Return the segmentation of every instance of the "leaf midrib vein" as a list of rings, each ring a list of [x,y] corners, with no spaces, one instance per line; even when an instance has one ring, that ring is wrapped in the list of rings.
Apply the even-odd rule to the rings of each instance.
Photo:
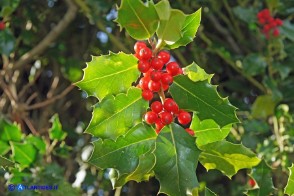
[[[134,13],[135,15],[138,19],[141,24],[149,36],[152,34],[148,31],[148,30],[143,22],[140,18],[135,10],[132,6],[132,4],[128,1],[130,7]],[[142,3],[141,1],[140,3]]]
[[[173,130],[172,128],[170,132],[171,132],[172,141],[174,145],[174,148],[176,160],[176,164],[177,176],[178,178],[176,184],[177,182],[179,190],[181,193],[180,187],[180,183],[179,185],[180,180],[180,176],[178,162],[178,157],[176,148],[176,144],[173,132]]]

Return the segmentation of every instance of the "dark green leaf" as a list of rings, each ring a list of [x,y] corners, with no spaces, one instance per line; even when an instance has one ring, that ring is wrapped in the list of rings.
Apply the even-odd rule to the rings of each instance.
[[[188,66],[183,68],[184,73],[193,81],[195,82],[199,81],[203,81],[208,80],[210,83],[212,76],[213,78],[213,74],[207,74],[204,69],[203,69],[194,62]]]
[[[258,166],[253,168],[250,176],[255,180],[259,188],[247,191],[247,195],[252,196],[264,196],[273,195],[271,194],[274,190],[274,188],[273,184],[271,171],[272,169],[267,165],[265,161],[262,161]]]
[[[156,178],[160,181],[160,193],[164,193],[171,196],[175,196],[191,194],[193,189],[198,186],[198,181],[195,173],[198,161],[198,157],[200,152],[197,148],[195,144],[195,138],[190,136],[182,127],[174,123],[172,123],[169,127],[165,127],[160,133],[157,138],[156,143],[156,148],[155,152],[156,158],[156,164],[154,170]]]
[[[252,6],[253,7],[244,8],[246,7],[237,6],[232,9],[234,14],[235,15],[241,20],[246,23],[254,23],[256,22],[256,18],[257,10]]]
[[[133,87],[129,89],[128,94],[119,94],[115,97],[111,95],[102,100],[100,103],[96,104],[91,121],[86,131],[86,132],[91,134],[97,137],[101,137],[103,139],[111,139],[115,140],[118,136],[122,135],[131,128],[142,121],[142,114],[147,110],[148,104],[141,96],[141,90]]]
[[[67,135],[67,133],[63,131],[62,126],[59,119],[58,114],[56,114],[51,118],[50,122],[52,123],[52,127],[50,128],[49,133],[50,139],[54,140],[55,139],[60,141],[64,140]]]
[[[208,119],[212,119],[218,124],[222,127],[226,125],[234,123],[239,122],[236,116],[235,111],[236,108],[230,104],[227,98],[224,99],[219,96],[216,90],[216,86],[209,84],[208,81],[204,81],[194,82],[187,77],[189,76],[183,76],[181,75],[174,78],[174,81],[170,88],[170,91],[174,99],[178,104],[180,108],[185,110],[197,112],[198,117],[202,120]]]
[[[292,41],[294,41],[294,24],[292,24],[289,20],[285,20],[284,22],[283,20],[283,24],[280,28],[281,32],[281,34],[286,36],[286,37]]]
[[[260,161],[252,151],[240,144],[235,144],[225,141],[220,141],[212,143],[199,147],[202,151],[200,155],[199,159],[202,165],[208,170],[212,169],[216,169],[222,172],[230,178],[235,174],[236,174],[238,170],[246,168],[250,168],[257,165]]]
[[[121,5],[118,9],[118,16],[116,20],[120,25],[121,28],[125,28],[129,35],[135,39],[140,40],[147,39],[151,37],[155,32],[158,26],[158,22],[159,20],[155,7],[153,3],[149,1],[144,5],[144,3],[140,0],[122,0]]]
[[[21,141],[22,134],[20,129],[18,125],[12,124],[7,121],[2,119],[1,121],[0,119],[0,138],[1,140],[9,142],[10,141],[17,141],[15,142]]]
[[[13,167],[14,165],[14,163],[13,162],[9,160],[4,157],[0,156],[0,166],[4,168],[9,167]]]
[[[194,13],[187,16],[186,17],[184,24],[183,23],[181,31],[182,33],[182,38],[181,38],[175,43],[170,46],[167,46],[172,49],[173,49],[177,48],[181,46],[185,46],[189,43],[192,42],[195,36],[197,31],[200,24],[201,18],[201,8]]]
[[[160,24],[156,32],[157,33],[159,42],[164,42],[169,45],[171,45],[175,43],[177,41],[183,36],[181,30],[186,18],[186,16],[182,11],[178,10],[172,9],[170,13],[170,18],[167,20],[160,20]]]
[[[287,184],[285,188],[285,194],[288,194],[289,196],[294,194],[294,165],[292,162],[292,166],[288,168],[289,170],[289,176]]]
[[[216,194],[206,187],[205,188],[205,196],[217,196],[217,194]]]
[[[122,92],[126,92],[133,82],[139,77],[140,73],[137,68],[137,58],[132,55],[125,54],[121,52],[117,54],[111,53],[109,55],[105,55],[97,57],[93,56],[92,62],[87,63],[87,66],[84,71],[84,75],[83,79],[79,82],[77,84],[81,89],[86,91],[90,95],[97,97],[101,101],[105,96],[110,94],[115,95]]]
[[[21,167],[23,168],[28,166],[35,161],[37,153],[37,151],[33,146],[32,144],[24,144],[16,142],[10,142],[12,150],[12,156],[14,160],[15,161],[19,163],[20,163]]]
[[[138,181],[141,181],[144,174],[138,173],[138,169],[149,167],[149,163],[153,167],[155,159],[148,163],[148,161],[143,158],[149,158],[149,156],[143,157],[144,154],[149,153],[149,154],[154,150],[155,146],[156,132],[149,126],[141,123],[134,127],[129,130],[125,136],[120,136],[116,141],[110,140],[100,140],[93,142],[94,146],[94,150],[92,156],[88,162],[92,164],[101,169],[109,168],[113,168],[117,171],[117,175],[115,178],[121,178],[119,177],[125,178],[118,182],[118,186],[124,184],[124,182],[130,179]],[[138,165],[140,161],[147,163],[147,166]],[[117,185],[114,178],[114,184],[116,187]],[[151,169],[149,168],[148,171],[143,170],[147,172]]]
[[[196,114],[194,114],[190,128],[195,131],[195,136],[197,137],[196,142],[196,143],[198,147],[204,145],[225,139],[230,132],[232,126],[231,125],[227,125],[222,128],[221,129],[217,123],[216,123],[211,119],[200,121]]]
[[[243,68],[246,74],[254,76],[260,74],[264,73],[267,66],[267,65],[266,61],[264,57],[259,55],[260,54],[251,54],[247,56],[246,56],[243,61]]]
[[[15,43],[15,39],[13,35],[10,31],[9,29],[5,29],[1,31],[0,32],[0,54],[5,54],[3,55],[9,56],[9,54],[13,51]]]

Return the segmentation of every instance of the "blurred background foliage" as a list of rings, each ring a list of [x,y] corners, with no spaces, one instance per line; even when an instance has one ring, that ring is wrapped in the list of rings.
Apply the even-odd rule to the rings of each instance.
[[[58,195],[66,193],[73,195],[113,195],[121,192],[121,195],[156,195],[160,184],[154,179],[138,184],[131,181],[120,190],[112,190],[108,175],[109,171],[99,171],[85,162],[91,153],[90,136],[82,133],[91,118],[91,106],[98,101],[94,98],[86,99],[87,95],[71,84],[81,79],[85,62],[90,61],[92,55],[106,54],[110,51],[132,53],[135,41],[123,31],[121,32],[114,20],[116,16],[116,5],[119,1],[107,0],[0,0],[0,20],[4,21],[6,28],[0,31],[0,155],[18,163],[16,168],[0,169],[0,195],[14,195],[5,189],[9,183],[35,184],[33,183],[58,184],[60,190],[51,194]],[[287,168],[293,163],[294,125],[293,119],[294,99],[294,1],[288,0],[176,0],[170,2],[173,7],[190,14],[201,7],[203,8],[201,25],[194,41],[186,47],[182,47],[172,52],[173,57],[183,66],[189,65],[194,61],[209,73],[215,73],[212,82],[217,85],[222,96],[229,96],[231,103],[239,108],[238,115],[242,122],[233,128],[229,137],[232,142],[241,143],[250,148],[263,158],[272,169],[269,174],[273,179],[274,195],[282,195],[289,175]],[[202,186],[206,185],[220,195],[240,195],[250,188],[248,183],[250,171],[242,170],[230,180],[217,171],[206,171],[200,164],[197,171]],[[279,36],[267,39],[262,32],[256,16],[259,10],[269,8],[274,17],[283,20]],[[17,156],[22,152],[30,152],[30,157]],[[39,192],[26,192],[25,194],[37,195]]]

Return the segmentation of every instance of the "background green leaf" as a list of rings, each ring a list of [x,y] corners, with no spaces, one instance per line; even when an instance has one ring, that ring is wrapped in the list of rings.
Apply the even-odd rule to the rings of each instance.
[[[185,195],[189,193],[191,194],[193,189],[198,186],[198,181],[195,173],[198,161],[198,157],[200,152],[197,148],[195,144],[195,138],[190,136],[182,127],[174,123],[173,123],[168,127],[166,127],[161,131],[156,140],[156,148],[155,152],[156,158],[156,164],[154,170],[156,178],[160,181],[160,192],[173,196]]]
[[[10,142],[10,143],[12,150],[12,154],[14,161],[20,163],[21,168],[24,168],[28,166],[35,161],[37,155],[37,151],[32,144],[30,144],[26,143],[26,144],[15,142]]]
[[[243,63],[243,67],[246,74],[254,76],[259,74],[264,73],[265,69],[266,69],[267,65],[265,57],[264,57],[259,54],[250,54],[244,58]]]
[[[9,29],[5,29],[0,31],[0,54],[3,54],[7,56],[13,51],[15,43],[15,39],[13,35]]]
[[[115,97],[111,95],[102,100],[101,102],[96,104],[91,121],[87,129],[86,128],[86,133],[89,133],[97,137],[101,137],[103,139],[111,139],[115,140],[119,136],[123,134],[128,130],[137,124],[142,121],[142,116],[148,107],[148,103],[142,98],[140,89],[133,87],[125,94],[123,93],[119,94]]]
[[[1,119],[0,122],[0,138],[1,140],[9,142],[10,141],[14,141],[18,142],[21,141],[22,134],[20,129],[18,125],[14,124],[12,124],[3,119]]]
[[[155,32],[157,28],[158,22],[159,19],[153,3],[149,1],[144,5],[144,3],[140,0],[122,0],[121,5],[118,9],[118,16],[116,20],[120,25],[121,27],[125,28],[129,35],[135,39],[142,40],[150,38]]]
[[[116,170],[117,174],[116,178],[120,178],[121,175],[128,174],[125,176],[123,176],[124,179],[117,183],[115,178],[113,183],[115,188],[115,186],[123,185],[126,181],[130,179],[138,181],[141,181],[144,176],[144,173],[139,173],[134,170],[139,169],[147,167],[147,171],[143,169],[143,171],[148,172],[153,167],[155,159],[150,162],[142,160],[142,159],[146,158],[149,159],[149,156],[141,156],[147,153],[149,154],[154,151],[155,145],[156,134],[152,127],[141,123],[134,127],[130,129],[128,133],[124,136],[120,136],[116,141],[110,140],[100,140],[93,142],[94,146],[94,151],[88,162],[102,169],[108,168],[112,168]],[[138,167],[138,165],[141,160],[141,164]],[[144,166],[142,166],[142,161],[143,161]]]
[[[1,141],[0,139],[0,155],[4,155],[10,150],[10,146],[6,143],[8,142]]]
[[[201,8],[194,13],[187,16],[186,17],[186,18],[183,25],[182,26],[181,32],[182,34],[182,38],[181,38],[173,44],[169,46],[167,46],[171,49],[174,49],[179,47],[181,46],[185,46],[191,42],[192,42],[200,25],[201,17]]]
[[[51,119],[52,126],[49,131],[49,133],[50,139],[54,140],[55,139],[59,141],[60,141],[64,140],[67,135],[67,134],[64,130],[63,132],[62,126],[60,122],[58,114],[55,114]]]
[[[193,63],[183,68],[184,73],[193,81],[195,82],[199,81],[203,81],[208,80],[210,83],[212,76],[213,78],[213,74],[207,74],[204,69],[203,69],[194,62]]]
[[[190,126],[191,129],[194,130],[196,138],[196,143],[198,147],[201,146],[218,141],[225,139],[230,132],[232,125],[227,125],[222,128],[220,128],[218,124],[213,121],[212,119],[208,119],[201,121],[200,120],[196,114],[194,114],[193,117],[192,122]]]
[[[274,189],[271,172],[271,168],[267,165],[265,161],[264,160],[260,162],[258,166],[254,167],[250,176],[255,180],[258,185],[259,188],[247,191],[247,195],[252,196],[265,196],[272,195]]]
[[[285,194],[292,195],[294,194],[294,165],[292,162],[292,166],[288,168],[289,170],[289,176],[287,184],[285,188]]]
[[[238,170],[246,168],[250,168],[257,165],[260,161],[252,151],[240,144],[235,144],[225,141],[220,141],[212,143],[199,147],[202,151],[200,155],[199,160],[204,167],[208,170],[212,169],[216,169],[222,172],[230,178],[235,174],[236,174]]]
[[[227,98],[224,99],[219,96],[216,90],[216,87],[208,83],[208,81],[202,81],[194,82],[186,76],[181,75],[174,78],[174,82],[170,87],[170,92],[175,101],[177,102],[180,108],[185,110],[197,112],[198,117],[202,120],[208,119],[212,119],[218,124],[222,127],[226,125],[234,123],[239,122],[236,116],[235,111],[236,108],[230,104]]]
[[[260,97],[259,95],[253,104],[252,107],[252,116],[255,118],[266,118],[274,113],[275,105],[276,107],[276,102],[273,100],[272,95],[261,95]]]
[[[98,57],[94,56],[93,57],[91,62],[87,63],[87,66],[84,70],[84,75],[83,79],[79,82],[77,84],[81,89],[86,91],[90,95],[92,95],[96,97],[100,100],[104,98],[105,96],[110,94],[114,95],[122,92],[126,92],[133,82],[139,77],[140,73],[137,68],[137,59],[133,55],[129,55],[121,52],[117,54],[111,53],[108,55],[103,55]]]

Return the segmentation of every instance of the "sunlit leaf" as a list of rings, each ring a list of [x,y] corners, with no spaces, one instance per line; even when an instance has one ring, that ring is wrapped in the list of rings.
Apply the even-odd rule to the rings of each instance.
[[[285,194],[292,195],[294,194],[294,164],[292,164],[292,166],[288,168],[289,170],[289,176],[287,184],[285,188]]]

